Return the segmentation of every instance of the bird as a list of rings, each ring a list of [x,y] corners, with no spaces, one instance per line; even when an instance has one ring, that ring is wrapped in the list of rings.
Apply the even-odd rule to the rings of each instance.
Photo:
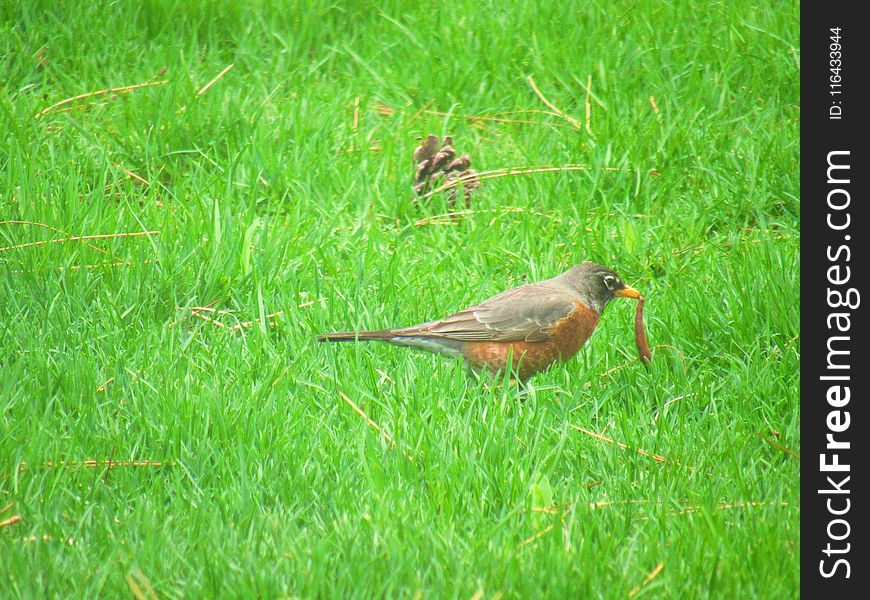
[[[642,299],[638,290],[625,284],[614,271],[594,262],[583,262],[550,279],[511,288],[475,305],[438,320],[403,328],[363,331],[336,332],[316,336],[319,342],[379,341],[402,347],[410,347],[464,360],[473,372],[501,373],[510,367],[511,377],[523,385],[531,377],[548,369],[558,361],[565,362],[572,358],[592,335],[606,306],[616,297]]]

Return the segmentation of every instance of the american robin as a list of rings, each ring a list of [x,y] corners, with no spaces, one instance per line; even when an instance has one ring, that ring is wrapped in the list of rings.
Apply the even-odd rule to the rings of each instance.
[[[641,298],[637,290],[624,284],[617,274],[599,264],[584,262],[551,279],[509,289],[481,303],[439,320],[404,328],[369,331],[332,333],[318,336],[318,341],[324,342],[377,340],[400,346],[417,348],[453,357],[462,357],[474,371],[487,370],[494,373],[504,370],[510,359],[513,373],[522,382],[551,366],[557,360],[567,361],[577,353],[593,332],[607,304],[615,297]]]

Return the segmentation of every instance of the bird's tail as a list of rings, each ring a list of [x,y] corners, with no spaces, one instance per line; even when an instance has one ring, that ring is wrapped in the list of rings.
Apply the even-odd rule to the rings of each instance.
[[[318,335],[316,339],[320,342],[333,342],[378,340],[385,341],[391,340],[395,335],[394,330],[377,330],[373,331],[347,332],[340,332]]]

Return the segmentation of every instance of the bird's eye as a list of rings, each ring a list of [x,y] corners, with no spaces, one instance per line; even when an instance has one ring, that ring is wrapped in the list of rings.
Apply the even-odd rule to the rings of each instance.
[[[607,288],[612,291],[618,287],[619,282],[618,278],[612,275],[607,275],[602,278]]]

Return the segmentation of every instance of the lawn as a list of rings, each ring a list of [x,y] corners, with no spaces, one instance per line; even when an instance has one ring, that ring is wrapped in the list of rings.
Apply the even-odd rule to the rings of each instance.
[[[568,8],[563,2],[509,3],[144,1],[134,3],[0,2],[0,534],[0,597],[41,597],[792,598],[800,593],[799,3],[591,2]],[[605,264],[643,293],[653,363],[648,371],[638,361],[633,339],[634,301],[614,301],[579,356],[532,379],[528,391],[470,378],[457,361],[383,344],[318,344],[318,332],[410,325],[444,316],[518,284],[551,277],[586,259]],[[466,209],[438,193],[417,203],[411,186],[417,137],[450,134],[478,172],[515,169],[484,180]]]

